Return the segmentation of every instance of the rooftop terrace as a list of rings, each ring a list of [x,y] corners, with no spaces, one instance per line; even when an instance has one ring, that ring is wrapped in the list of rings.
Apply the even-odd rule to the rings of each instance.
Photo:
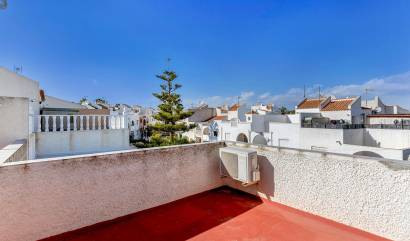
[[[200,241],[219,240],[223,241],[232,240],[263,240],[298,241],[302,240],[329,241],[349,241],[388,240],[372,234],[291,208],[264,200],[252,195],[224,186],[219,188],[204,192],[166,204],[122,217],[41,240],[44,241],[86,241],[90,240],[99,241],[111,241],[115,240],[128,241],[136,240],[147,241],[166,240],[170,241],[195,240]]]
[[[410,240],[410,168],[409,162],[334,154],[320,152],[220,142],[138,150],[132,150],[1,164],[0,169],[0,241],[52,240],[188,240],[316,240],[387,240],[381,237],[402,241]],[[226,145],[240,145],[257,151],[261,180],[258,184],[246,187],[235,181],[220,176],[218,149]]]

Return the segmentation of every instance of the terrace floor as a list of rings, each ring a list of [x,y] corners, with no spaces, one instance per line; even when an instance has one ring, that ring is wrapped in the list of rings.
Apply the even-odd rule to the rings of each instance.
[[[195,195],[160,206],[94,225],[48,238],[43,241],[63,240],[68,241],[116,241],[147,240],[151,241],[160,240],[174,241],[189,240],[201,240],[205,241],[216,240],[226,241],[231,240],[259,240],[292,241],[310,240],[319,241],[353,241],[388,240],[369,233],[316,216],[282,205],[262,200],[257,197],[226,187],[216,189]]]

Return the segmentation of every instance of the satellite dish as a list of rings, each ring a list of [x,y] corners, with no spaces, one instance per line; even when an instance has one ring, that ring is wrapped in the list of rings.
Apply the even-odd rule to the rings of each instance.
[[[7,0],[0,0],[0,9],[6,9],[8,5]]]

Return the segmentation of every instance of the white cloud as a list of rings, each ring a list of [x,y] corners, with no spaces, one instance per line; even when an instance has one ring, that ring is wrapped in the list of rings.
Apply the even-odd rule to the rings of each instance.
[[[369,92],[369,98],[372,98],[376,95],[380,96],[386,104],[397,104],[410,109],[410,71],[403,73],[389,76],[371,79],[360,84],[338,85],[326,87],[321,86],[321,95],[333,95],[337,97],[357,96],[361,96],[364,98],[365,89],[371,89]],[[303,98],[304,92],[303,88],[292,88],[284,93],[273,95],[268,92],[262,93],[256,96],[254,91],[245,91],[241,92],[241,102],[253,103],[259,100],[263,101],[267,103],[272,102],[277,106],[285,106],[292,108],[300,102]],[[217,106],[223,104],[231,104],[237,102],[237,96],[230,96],[226,97],[220,96],[212,96],[200,99],[197,103],[202,102],[207,103],[211,106]],[[306,88],[306,97],[318,97],[318,86],[313,86]]]
[[[386,104],[397,104],[410,109],[410,71],[405,73],[384,77],[371,79],[361,84],[338,85],[322,88],[321,93],[323,95],[333,95],[337,97],[360,96],[365,99],[365,89],[371,89],[368,93],[368,98],[372,98],[376,95],[380,96]],[[272,101],[277,106],[282,106],[293,107],[299,103],[303,98],[303,88],[292,88],[282,94],[264,96],[264,101]],[[306,97],[318,97],[318,86],[314,86],[306,89]]]
[[[244,102],[246,102],[256,94],[252,91],[245,91],[247,92],[242,92],[240,96],[240,100]]]
[[[269,96],[270,98],[270,92],[266,92],[258,96],[258,99],[263,100],[268,98]]]

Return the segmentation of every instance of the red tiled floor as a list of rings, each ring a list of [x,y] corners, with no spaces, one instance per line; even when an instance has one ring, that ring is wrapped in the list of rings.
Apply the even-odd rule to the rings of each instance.
[[[226,187],[216,189],[199,194],[157,207],[123,217],[45,239],[44,241],[64,240],[69,241],[117,241],[146,240],[153,241],[158,240],[177,241],[190,239],[207,241],[216,240],[263,240],[286,241],[355,241],[388,240],[344,225],[285,206],[269,202],[264,202],[258,198]]]

